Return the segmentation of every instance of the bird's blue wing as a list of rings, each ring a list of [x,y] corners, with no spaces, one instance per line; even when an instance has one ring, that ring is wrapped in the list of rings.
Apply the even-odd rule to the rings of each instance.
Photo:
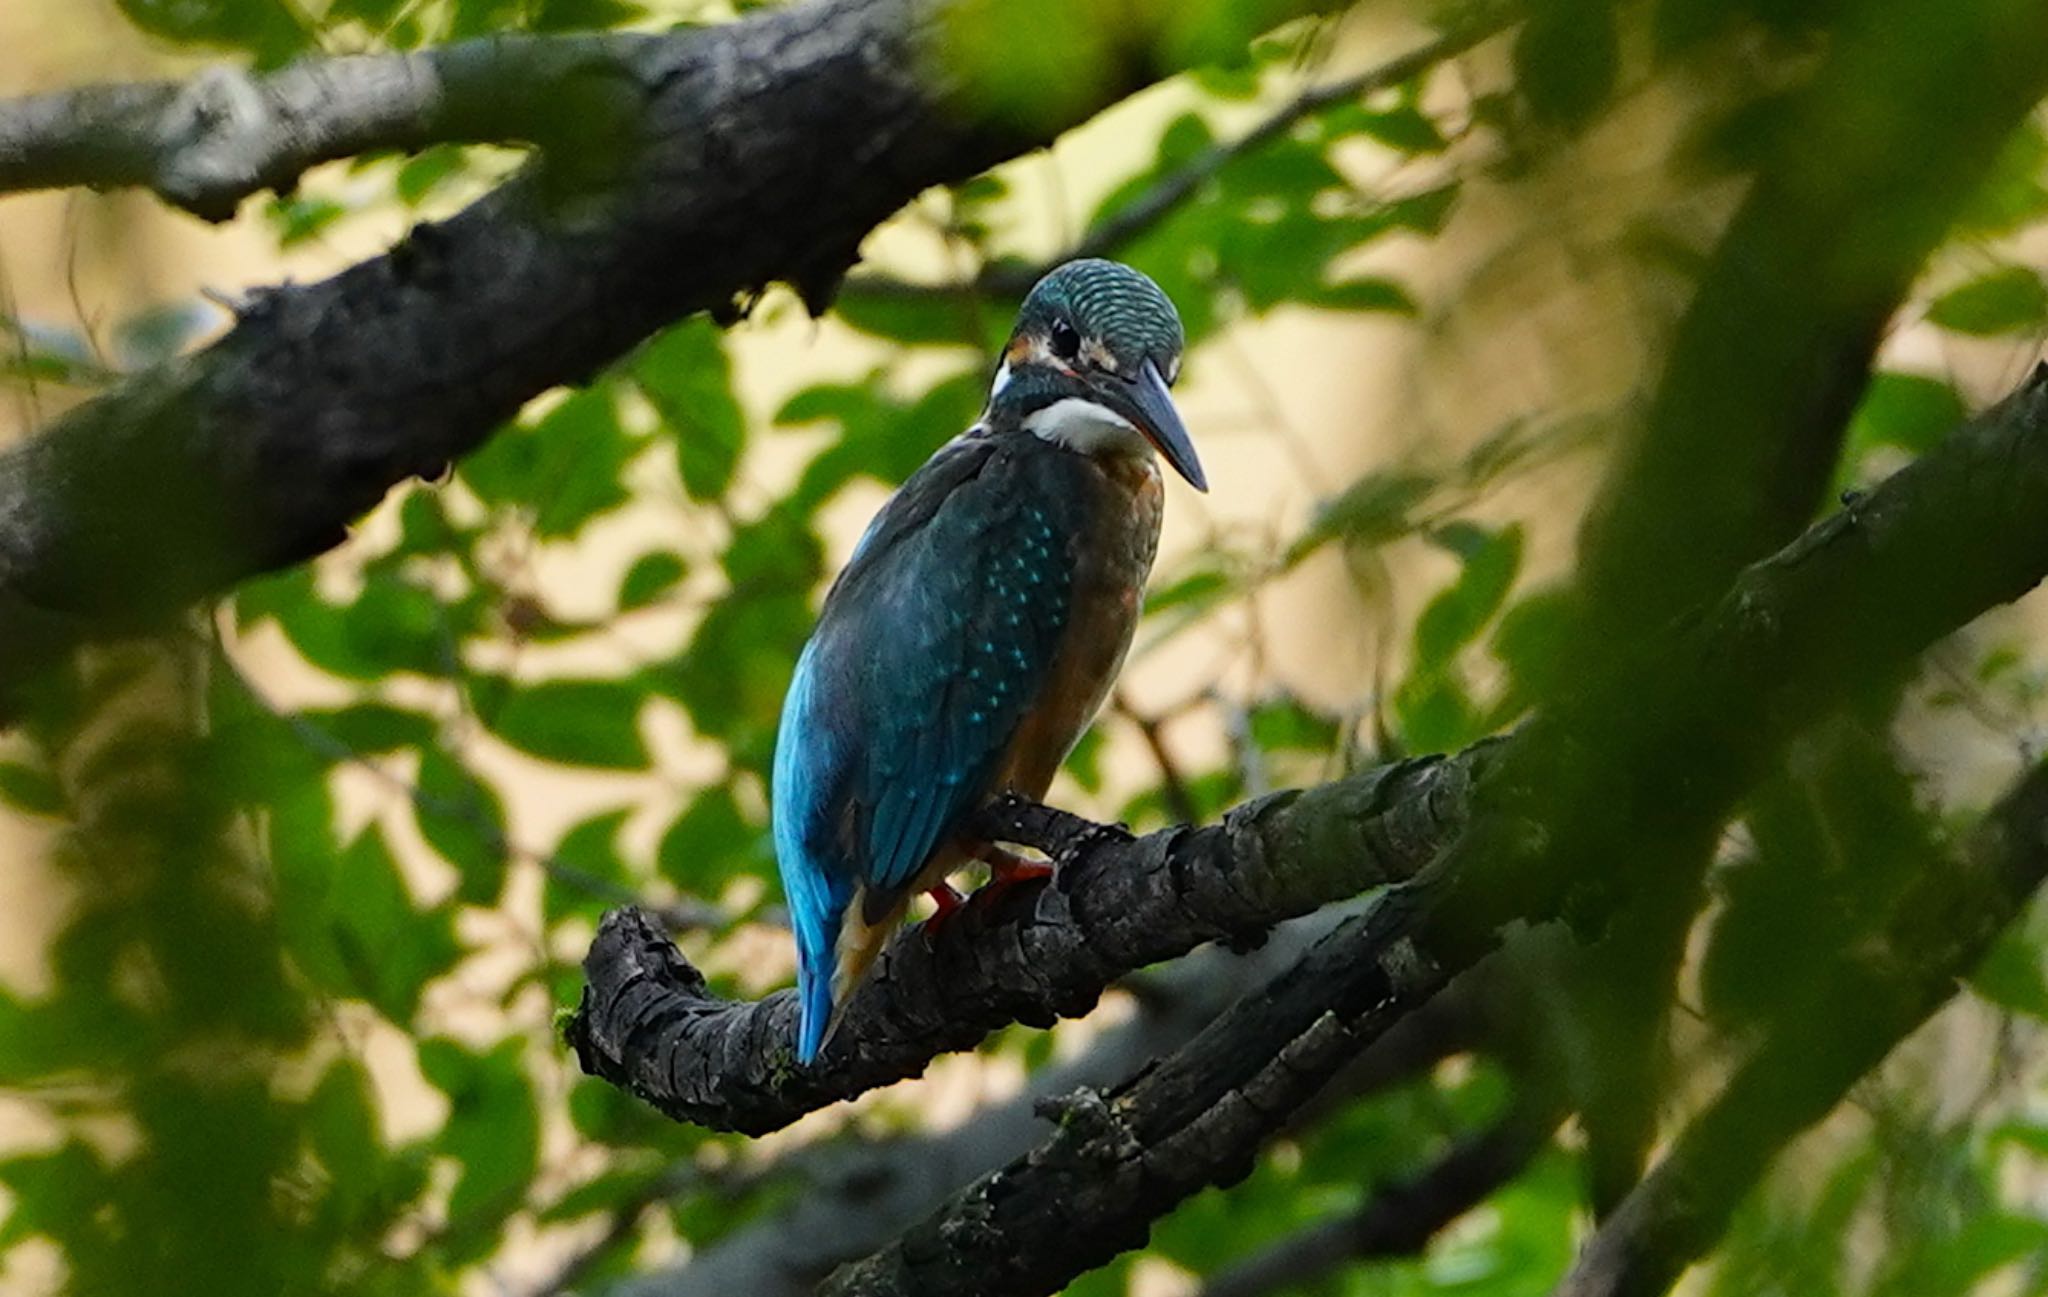
[[[864,885],[866,918],[876,922],[892,908],[934,852],[979,805],[1057,655],[1071,609],[1076,540],[1059,511],[1075,493],[1066,452],[969,437],[953,442],[911,477],[877,517],[831,590],[785,701],[774,769],[774,818],[778,858],[798,940],[803,1017],[798,1056],[814,1057],[829,1018],[839,930],[857,885]]]
[[[865,888],[870,921],[887,912],[939,846],[953,835],[986,795],[1025,716],[1053,667],[1070,616],[1077,540],[1060,515],[1061,500],[1073,495],[1070,456],[1049,448],[998,444],[980,455],[976,468],[929,485],[914,476],[891,505],[918,519],[913,526],[880,523],[827,602],[817,635],[821,653],[849,661],[835,671],[854,695],[849,711],[862,717],[848,791],[847,858]]]

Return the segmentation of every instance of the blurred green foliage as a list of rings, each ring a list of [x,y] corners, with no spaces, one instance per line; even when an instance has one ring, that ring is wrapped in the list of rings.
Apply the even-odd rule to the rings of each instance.
[[[0,1001],[0,1078],[55,1134],[0,1163],[11,1203],[0,1247],[55,1246],[75,1292],[256,1293],[472,1292],[539,1231],[558,1241],[588,1291],[636,1266],[641,1240],[675,1234],[699,1250],[776,1221],[807,1182],[774,1164],[740,1173],[742,1142],[676,1126],[575,1072],[552,1034],[598,914],[623,901],[672,906],[724,992],[758,992],[786,970],[749,967],[779,936],[764,792],[781,696],[830,567],[831,536],[973,419],[1021,277],[1038,263],[1015,172],[998,172],[932,200],[950,258],[983,272],[955,285],[850,282],[833,318],[888,353],[872,371],[810,382],[764,413],[742,398],[729,337],[703,318],[680,322],[584,388],[541,401],[441,482],[398,491],[342,552],[237,591],[212,631],[94,658],[41,704],[30,738],[0,762],[0,801],[55,835],[54,860],[76,899],[53,949],[48,992]],[[1459,448],[1416,447],[1351,483],[1319,482],[1315,515],[1278,536],[1222,526],[1159,569],[1132,669],[1181,636],[1206,633],[1226,654],[1213,687],[1162,715],[1108,715],[1070,763],[1090,810],[1144,828],[1404,753],[1451,750],[1512,725],[1558,681],[1570,597],[1533,558],[1544,502],[1499,500],[1604,440],[1598,419],[1525,417]],[[1181,307],[1199,370],[1222,366],[1231,328],[1263,314],[1311,310],[1425,321],[1437,310],[1378,253],[1435,239],[1475,174],[1514,174],[1534,152],[1588,130],[1631,89],[1633,36],[1649,30],[1658,59],[1680,60],[1720,39],[1812,40],[1841,4],[1536,0],[1508,43],[1509,82],[1460,102],[1410,84],[1329,102],[1251,149],[1236,144],[1330,58],[1330,28],[1303,24],[1260,38],[1261,6],[1188,5],[1169,22],[1173,59],[1207,59],[1078,232],[1155,276]],[[2048,1288],[2048,1230],[2001,1186],[2048,1154],[2029,1104],[1938,1105],[1899,1095],[1856,1136],[1803,1160],[1803,1181],[1752,1200],[1708,1289],[1718,1293],[1949,1293],[1998,1272]],[[1806,951],[1853,940],[1880,900],[1846,842],[1931,832],[1914,783],[1865,750],[1776,772],[1715,883],[1722,912],[1702,975],[1713,1030],[1751,1030]],[[1272,1149],[1241,1184],[1200,1198],[1158,1227],[1146,1256],[1201,1275],[1358,1205],[1501,1113],[1514,1083],[1497,1065],[1461,1059],[1334,1108]],[[319,51],[717,17],[708,6],[580,0],[121,0],[121,11],[153,38],[268,65]],[[1574,1152],[1560,1144],[1419,1259],[1339,1269],[1294,1291],[1321,1294],[1538,1294],[1568,1262],[1584,1199]],[[2048,289],[2006,240],[2048,217],[2048,145],[2032,126],[2017,138],[1916,308],[1955,340],[2031,343],[2048,330]],[[1355,585],[1385,674],[1333,708],[1256,671],[1255,603],[1268,586],[1313,563]],[[340,222],[451,203],[505,172],[492,151],[440,147],[407,158],[369,157],[264,207],[279,248],[317,241]],[[88,392],[189,347],[208,317],[183,302],[116,323],[105,344],[49,320],[6,323],[0,381]],[[1110,74],[1115,32],[1022,30],[970,5],[955,36],[977,79],[1026,108]],[[1947,377],[1904,367],[1875,375],[1857,411],[1836,481],[1848,491],[1935,447],[1966,407]],[[2044,691],[2038,654],[1988,643],[1935,713],[2000,706],[2017,731]],[[2048,1010],[2037,932],[2010,938],[1973,987],[2032,1040]],[[531,788],[609,778],[596,807],[546,842],[521,839],[508,768]],[[323,681],[320,706],[282,706],[235,646],[272,634]],[[1143,729],[1160,747],[1140,784],[1105,776],[1105,749]],[[1170,728],[1187,719],[1224,735],[1218,755],[1177,758]],[[1052,1054],[1045,1035],[1008,1032],[988,1047],[1034,1069]],[[1127,1292],[1136,1254],[1073,1285],[1089,1297]],[[918,1123],[885,1103],[840,1139]],[[1906,1205],[1877,1264],[1857,1240]],[[561,555],[585,555],[571,581],[548,574]],[[1363,158],[1405,183],[1361,182]],[[412,1118],[394,1123],[391,1071]]]

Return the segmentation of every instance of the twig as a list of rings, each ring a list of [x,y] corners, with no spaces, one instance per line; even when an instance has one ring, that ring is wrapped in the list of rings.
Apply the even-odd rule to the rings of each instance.
[[[965,296],[1021,297],[1050,266],[1073,258],[1113,255],[1151,230],[1233,162],[1280,139],[1300,121],[1373,92],[1404,83],[1444,61],[1459,56],[1511,24],[1509,6],[1494,6],[1471,22],[1360,73],[1307,89],[1238,137],[1204,148],[1088,231],[1064,252],[1044,265],[1021,266],[1011,262],[991,263],[972,281],[923,284],[873,274],[852,275],[843,287],[845,292],[894,298],[949,298]]]
[[[1315,1224],[1217,1272],[1200,1286],[1197,1297],[1259,1297],[1315,1281],[1348,1262],[1418,1256],[1433,1236],[1510,1181],[1546,1147],[1559,1120],[1554,1108],[1526,1105],[1510,1111],[1493,1125],[1456,1142],[1439,1160],[1413,1176],[1381,1188],[1358,1210]]]
[[[1163,719],[1140,713],[1120,689],[1112,697],[1111,710],[1131,722],[1144,740],[1153,756],[1161,778],[1161,794],[1170,818],[1179,823],[1190,824],[1198,822],[1200,816],[1188,784],[1176,758],[1163,740]]]

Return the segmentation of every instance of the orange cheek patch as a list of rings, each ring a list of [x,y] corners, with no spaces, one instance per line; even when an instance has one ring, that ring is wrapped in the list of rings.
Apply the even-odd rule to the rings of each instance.
[[[1004,357],[1006,362],[1013,365],[1025,363],[1031,359],[1036,350],[1031,340],[1027,337],[1019,337],[1005,350]]]

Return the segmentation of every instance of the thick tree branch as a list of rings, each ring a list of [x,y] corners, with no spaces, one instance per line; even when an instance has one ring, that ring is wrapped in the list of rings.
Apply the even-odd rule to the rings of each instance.
[[[1044,1134],[1034,1109],[1040,1101],[1084,1087],[1109,1086],[1156,1058],[1176,1050],[1234,999],[1238,991],[1292,962],[1334,920],[1324,912],[1284,926],[1267,945],[1245,956],[1211,948],[1144,980],[1135,1017],[1107,1031],[1076,1059],[1034,1074],[1024,1094],[977,1111],[971,1119],[943,1133],[920,1133],[860,1146],[813,1146],[796,1157],[803,1191],[790,1195],[788,1206],[699,1251],[677,1268],[628,1279],[610,1288],[608,1297],[806,1297],[833,1268],[882,1246],[968,1182],[1028,1151]],[[1465,1045],[1465,1023],[1424,1013],[1402,1025],[1426,1028],[1427,1038],[1402,1040],[1399,1033],[1382,1043],[1398,1048],[1368,1051],[1349,1098],[1406,1080]]]
[[[609,914],[584,962],[589,985],[567,1033],[586,1071],[616,1083],[680,1120],[753,1134],[775,1129],[823,1105],[917,1074],[938,1053],[971,1048],[991,1031],[1017,1021],[1041,1025],[1089,1011],[1112,980],[1206,943],[1254,941],[1276,922],[1414,874],[1454,832],[1487,748],[1456,757],[1402,762],[1304,793],[1284,793],[1239,807],[1214,828],[1173,828],[1137,839],[1031,804],[999,806],[991,831],[1046,850],[1061,867],[1054,886],[1016,888],[992,906],[978,903],[928,936],[920,926],[903,933],[886,949],[817,1067],[797,1068],[791,1058],[796,1003],[787,991],[753,1003],[714,998],[664,933],[634,909]]]
[[[1736,1206],[1784,1145],[1835,1108],[1852,1085],[1957,992],[1959,983],[2048,877],[2048,767],[2037,767],[1987,816],[1954,859],[1932,862],[1902,895],[1891,925],[1872,940],[1860,943],[1740,1067],[1714,1102],[1692,1121],[1670,1152],[1595,1235],[1557,1291],[1557,1297],[1657,1297],[1718,1240]]]
[[[1358,1051],[1497,945],[1506,926],[1568,914],[1582,930],[1604,923],[1628,897],[1661,881],[1652,870],[1620,877],[1573,875],[1579,860],[1618,858],[1602,841],[1647,841],[1723,820],[1760,763],[1797,729],[1877,675],[1896,672],[1938,637],[2048,575],[2048,537],[2031,519],[2048,492],[2048,368],[1941,448],[1770,560],[1750,567],[1716,608],[1516,734],[1490,763],[1463,834],[1419,876],[1390,890],[1368,915],[1340,926],[1288,974],[1242,1000],[1186,1048],[1108,1095],[1080,1094],[1062,1110],[1060,1128],[1040,1149],[970,1187],[891,1247],[839,1273],[822,1291],[833,1297],[996,1297],[1047,1292],[1145,1238],[1150,1222],[1202,1187],[1238,1179],[1291,1110]],[[1690,783],[1669,787],[1652,755],[1679,746],[1692,753]]]
[[[231,68],[214,68],[185,82],[92,86],[0,104],[0,192],[71,186],[150,188],[166,201],[211,221],[230,219],[241,199],[264,188],[287,192],[311,166],[376,150],[412,150],[447,142],[581,143],[591,147],[635,122],[600,111],[615,89],[617,108],[637,105],[645,96],[645,66],[690,37],[613,35],[582,37],[506,36],[424,51],[308,60],[262,76]]]
[[[569,44],[554,84],[577,103],[588,86],[594,124],[628,122],[606,146],[559,150],[450,220],[418,226],[400,246],[320,284],[285,286],[251,296],[228,334],[204,351],[123,384],[0,458],[0,700],[81,639],[148,625],[247,576],[302,560],[338,542],[352,521],[409,474],[435,476],[541,391],[586,377],[665,324],[696,311],[728,312],[773,281],[791,282],[814,307],[827,301],[867,231],[929,185],[961,179],[1036,145],[1160,74],[1146,28],[1121,29],[1114,74],[1022,127],[950,80],[939,37],[958,0],[805,0],[727,25],[657,38]],[[17,184],[86,176],[75,142],[32,160],[36,140],[57,140],[48,101],[8,125]],[[101,108],[116,124],[111,176],[142,174],[132,143],[163,91],[102,92]],[[493,117],[491,106],[526,86],[478,89],[476,121],[444,103],[459,136],[501,137],[525,116]],[[474,58],[480,84],[491,81],[490,60],[549,59],[554,46],[509,44],[448,51],[449,68]],[[308,157],[405,134],[387,119],[297,150]],[[417,106],[424,77],[396,74]],[[299,68],[279,83],[305,87],[319,76]],[[1314,2],[1272,10],[1275,21]]]

